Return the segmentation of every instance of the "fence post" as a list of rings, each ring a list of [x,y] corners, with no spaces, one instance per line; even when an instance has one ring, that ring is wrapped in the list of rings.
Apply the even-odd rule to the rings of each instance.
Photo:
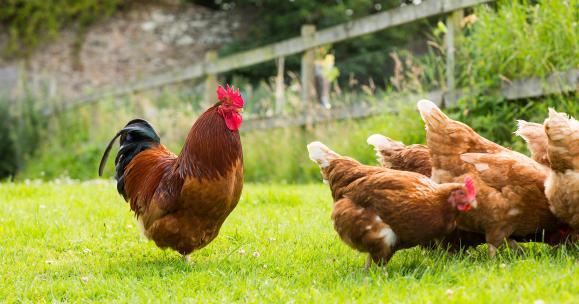
[[[282,114],[285,103],[284,88],[284,64],[285,58],[280,56],[277,60],[277,74],[276,78],[275,99],[275,109],[274,109],[276,114]]]
[[[460,33],[460,23],[463,17],[463,10],[458,10],[453,12],[447,17],[446,24],[447,33],[445,37],[446,57],[446,91],[444,100],[445,106],[456,104],[456,96],[455,61],[456,39]]]
[[[309,106],[311,102],[315,96],[315,80],[314,75],[315,71],[315,67],[314,63],[315,59],[315,49],[309,49],[303,53],[301,65],[301,82],[302,92],[301,97],[303,105]],[[303,25],[301,29],[301,35],[304,39],[308,39],[312,37],[316,33],[316,29],[314,25]]]
[[[205,80],[205,85],[203,102],[207,105],[212,104],[212,102],[215,98],[215,94],[217,86],[217,76],[213,74],[207,74]],[[210,63],[218,58],[217,52],[212,50],[205,53],[205,63]]]
[[[324,108],[329,109],[331,108],[330,99],[330,82],[327,77],[326,73],[331,67],[326,59],[327,55],[326,58],[320,60],[316,60],[315,65],[315,91],[317,94],[317,100]]]

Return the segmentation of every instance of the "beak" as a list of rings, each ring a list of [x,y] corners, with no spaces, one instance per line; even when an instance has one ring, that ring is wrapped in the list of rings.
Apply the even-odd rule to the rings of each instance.
[[[243,108],[235,108],[235,111],[238,113],[242,113],[243,112]]]

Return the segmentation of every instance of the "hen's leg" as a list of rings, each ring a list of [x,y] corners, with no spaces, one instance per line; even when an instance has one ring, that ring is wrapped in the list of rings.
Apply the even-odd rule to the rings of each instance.
[[[490,257],[494,259],[496,256],[497,250],[500,246],[502,242],[506,239],[507,236],[504,230],[500,229],[496,229],[496,230],[488,232],[485,234],[485,238],[488,245],[488,252]]]
[[[523,252],[523,248],[514,240],[513,239],[509,239],[508,238],[507,243],[510,249],[516,252]]]

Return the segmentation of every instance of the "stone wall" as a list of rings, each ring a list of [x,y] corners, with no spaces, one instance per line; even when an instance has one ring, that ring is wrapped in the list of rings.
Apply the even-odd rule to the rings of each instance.
[[[94,25],[89,29],[79,52],[75,52],[74,45],[77,40],[74,29],[64,30],[57,40],[41,47],[23,65],[31,88],[36,91],[44,91],[51,95],[74,98],[98,88],[126,83],[146,76],[184,66],[203,59],[205,52],[216,49],[232,40],[243,33],[244,23],[240,13],[236,12],[213,11],[203,7],[193,5],[157,4],[148,4],[135,7],[129,11],[118,13],[110,19]],[[0,60],[0,68],[13,69],[19,66],[17,61]]]

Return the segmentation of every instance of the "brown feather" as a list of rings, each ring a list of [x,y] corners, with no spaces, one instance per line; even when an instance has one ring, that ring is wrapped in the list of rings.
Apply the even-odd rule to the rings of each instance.
[[[518,128],[515,134],[523,138],[527,142],[527,146],[532,155],[532,159],[546,166],[550,166],[549,159],[547,153],[548,138],[544,130],[544,125],[520,120],[518,122]]]
[[[175,176],[173,167],[177,160],[177,156],[169,151],[165,146],[160,145],[155,148],[149,149],[140,153],[130,162],[125,171],[125,188],[127,195],[130,199],[131,208],[138,216],[146,212],[154,195],[158,192],[157,196],[161,199],[165,208],[175,204],[178,200],[179,191],[181,190],[182,180],[175,180],[170,177]],[[161,187],[168,183],[173,184],[176,188],[171,188]]]
[[[226,175],[230,169],[239,159],[243,159],[242,148],[238,131],[232,131],[227,128],[224,119],[218,114],[217,108],[220,104],[216,104],[200,116],[191,128],[179,157],[178,164],[178,171],[182,178],[191,177],[213,179],[217,179]]]

